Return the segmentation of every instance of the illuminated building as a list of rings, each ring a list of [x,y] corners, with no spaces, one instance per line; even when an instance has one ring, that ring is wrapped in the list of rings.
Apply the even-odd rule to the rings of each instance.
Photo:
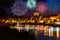
[[[57,17],[55,16],[51,17],[50,18],[53,23],[54,19],[55,21]]]
[[[40,15],[39,12],[35,12],[34,15],[35,16],[39,16]]]

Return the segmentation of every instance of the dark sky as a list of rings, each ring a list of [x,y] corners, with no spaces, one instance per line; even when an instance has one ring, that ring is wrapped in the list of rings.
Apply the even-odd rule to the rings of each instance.
[[[33,14],[34,10],[35,12],[37,8],[30,8],[32,9],[27,8],[27,6],[26,5],[28,0],[1,0],[3,5],[2,6],[4,7],[2,7],[6,12],[7,14],[11,14],[19,16],[24,16],[22,15],[29,16],[32,14]],[[41,2],[45,4],[46,4],[47,8],[46,6],[47,9],[46,12],[43,13],[44,16],[45,14],[49,15],[53,14],[54,15],[60,13],[60,0],[35,0],[37,6],[39,2],[40,4]],[[19,11],[16,11],[17,10]],[[29,14],[28,15],[28,13],[29,13]]]

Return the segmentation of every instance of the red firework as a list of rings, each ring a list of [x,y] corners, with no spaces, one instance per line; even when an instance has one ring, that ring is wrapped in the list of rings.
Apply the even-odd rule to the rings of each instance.
[[[42,13],[46,12],[47,8],[46,4],[41,2],[42,3],[38,3],[37,7],[37,11],[41,13]]]

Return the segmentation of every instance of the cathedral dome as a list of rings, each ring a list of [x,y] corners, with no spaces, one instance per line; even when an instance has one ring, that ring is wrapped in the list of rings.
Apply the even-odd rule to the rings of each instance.
[[[34,12],[34,16],[39,16],[39,12]]]

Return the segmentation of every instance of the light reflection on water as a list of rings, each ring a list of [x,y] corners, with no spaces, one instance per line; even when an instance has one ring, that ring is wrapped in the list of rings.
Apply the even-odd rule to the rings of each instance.
[[[60,36],[60,27],[53,27],[49,26],[47,33],[43,33],[45,34],[49,34],[47,35],[45,36],[47,36],[59,38]],[[57,40],[59,40],[58,38]]]
[[[30,30],[34,31],[34,32],[36,36],[36,38],[38,34],[42,32],[45,33],[43,35],[51,37],[54,37],[59,38],[60,36],[60,27],[55,26],[57,27],[55,27],[46,25],[47,26],[39,25],[21,25],[17,24],[16,26],[15,24],[15,28],[20,32],[20,30],[22,30],[24,26],[25,29],[23,30],[29,31]],[[22,27],[22,29],[19,28]],[[59,40],[58,38],[57,40]],[[12,28],[12,27],[11,26],[11,28]]]

